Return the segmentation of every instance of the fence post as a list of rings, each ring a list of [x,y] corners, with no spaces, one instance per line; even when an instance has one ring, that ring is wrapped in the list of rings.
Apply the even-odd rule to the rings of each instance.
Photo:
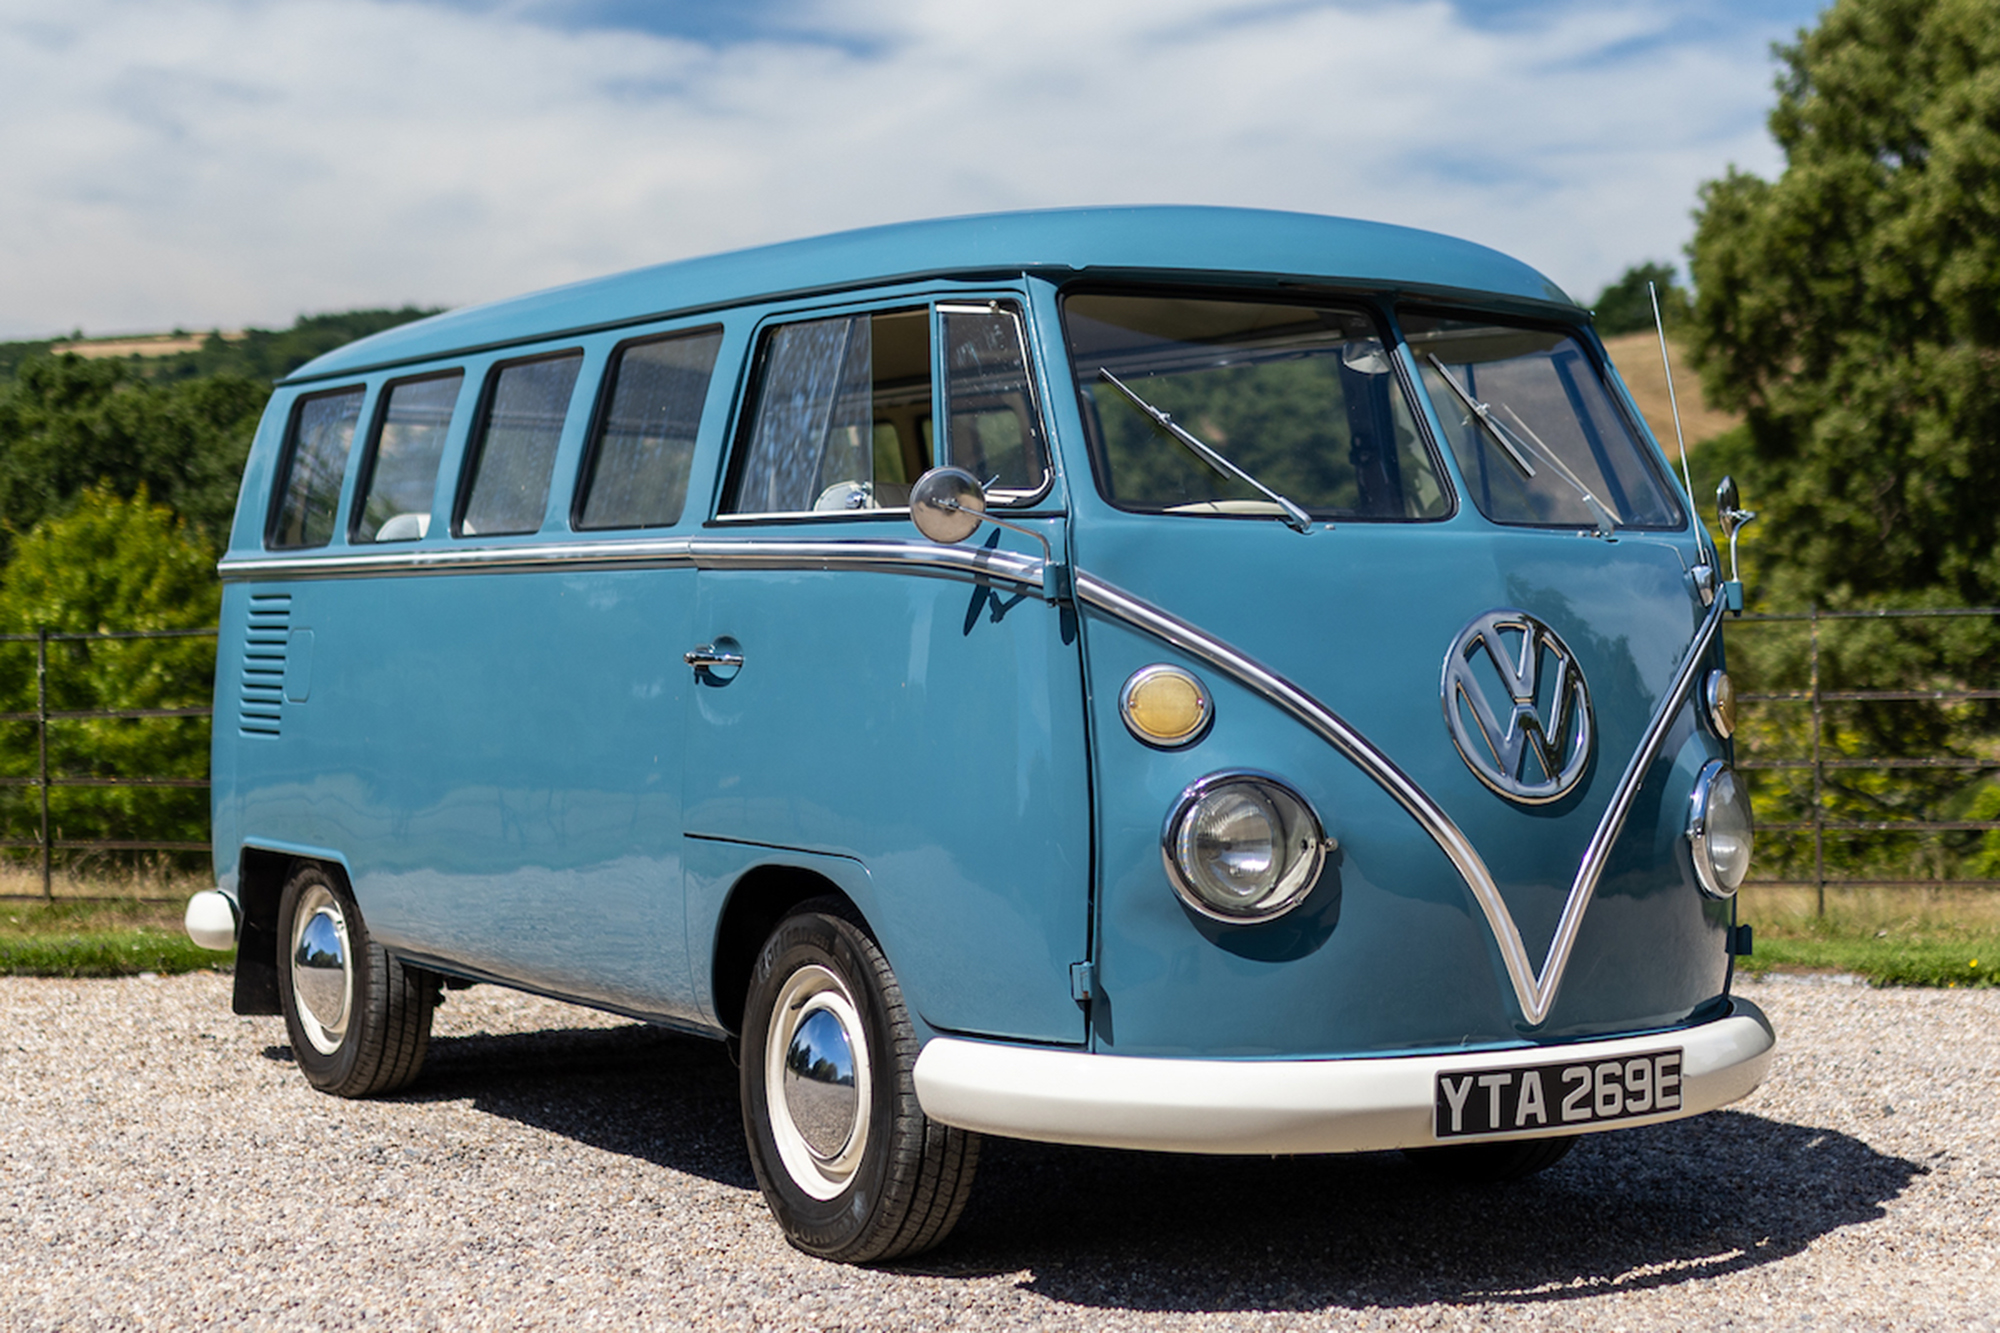
[[[1809,686],[1811,706],[1811,729],[1814,866],[1817,918],[1825,919],[1824,819],[1822,749],[1822,703],[1819,666],[1820,648],[1819,607],[1809,607]]]
[[[50,823],[48,740],[49,715],[47,685],[47,656],[49,632],[46,627],[38,629],[37,648],[37,699],[39,766],[41,862],[44,901],[52,901],[52,849]]]

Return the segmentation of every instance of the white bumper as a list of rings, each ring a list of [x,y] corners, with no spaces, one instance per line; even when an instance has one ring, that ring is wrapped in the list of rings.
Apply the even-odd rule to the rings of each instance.
[[[189,901],[184,916],[184,927],[191,940],[201,948],[220,951],[235,949],[238,924],[234,904],[227,896],[216,890],[204,890],[193,895]]]
[[[914,1071],[917,1095],[926,1114],[951,1126],[1009,1137],[1082,1145],[1202,1153],[1324,1153],[1434,1146],[1434,1101],[1437,1075],[1567,1061],[1602,1062],[1678,1046],[1682,1051],[1681,1106],[1668,1112],[1548,1129],[1547,1135],[1617,1129],[1681,1118],[1717,1108],[1743,1097],[1763,1081],[1772,1057],[1776,1035],[1762,1012],[1744,999],[1733,999],[1730,1016],[1694,1027],[1630,1038],[1430,1056],[1301,1060],[1218,1060],[1126,1057],[951,1038],[934,1039],[922,1050]]]

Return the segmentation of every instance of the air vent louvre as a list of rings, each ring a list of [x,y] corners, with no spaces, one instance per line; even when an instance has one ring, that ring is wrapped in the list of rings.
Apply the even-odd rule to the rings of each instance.
[[[276,738],[280,735],[286,656],[290,625],[291,596],[287,594],[252,594],[249,602],[241,676],[239,731],[245,737]]]

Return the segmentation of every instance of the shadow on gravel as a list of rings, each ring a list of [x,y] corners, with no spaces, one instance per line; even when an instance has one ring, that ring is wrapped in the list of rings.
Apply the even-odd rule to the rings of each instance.
[[[745,1148],[738,1104],[736,1072],[722,1044],[636,1023],[618,1028],[555,1029],[526,1033],[433,1039],[424,1072],[416,1084],[393,1100],[419,1102],[468,1099],[476,1111],[509,1119],[598,1148],[736,1187],[757,1189]]]
[[[910,1270],[942,1276],[1031,1270],[1021,1288],[1069,1305],[1149,1311],[1280,1311],[1470,1303],[1541,1303],[1713,1277],[1787,1258],[1835,1228],[1872,1220],[1926,1168],[1841,1134],[1726,1111],[1675,1124],[1584,1138],[1562,1163],[1538,1176],[1505,1186],[1461,1187],[1426,1179],[1397,1155],[1232,1159],[1095,1151],[988,1139],[971,1207],[948,1246]]]
[[[972,1201],[956,1233],[938,1252],[892,1271],[951,1278],[1027,1271],[1021,1289],[1067,1305],[1146,1311],[1287,1311],[1464,1303],[1543,1303],[1720,1276],[1790,1257],[1833,1229],[1874,1220],[1926,1168],[1842,1134],[1726,1110],[1679,1123],[1584,1138],[1566,1160],[1541,1175],[1505,1186],[1457,1187],[1423,1176],[1396,1154],[1282,1158],[1201,1158],[986,1140]],[[468,1100],[475,1110],[733,1187],[756,1189],[742,1140],[736,1074],[721,1044],[639,1025],[434,1040],[423,1078],[398,1101]]]

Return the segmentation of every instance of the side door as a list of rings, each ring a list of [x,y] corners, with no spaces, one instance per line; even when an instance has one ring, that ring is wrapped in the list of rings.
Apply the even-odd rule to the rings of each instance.
[[[1015,583],[949,567],[908,521],[908,487],[933,463],[954,462],[989,480],[988,504],[1062,548],[1061,493],[1026,349],[1020,297],[938,300],[782,315],[762,325],[716,516],[698,542],[694,646],[742,660],[694,669],[686,753],[685,826],[690,837],[739,845],[730,865],[754,867],[765,848],[846,859],[850,888],[918,1014],[933,1028],[1055,1042],[1083,1041],[1083,1013],[1071,993],[1070,966],[1087,958],[1091,833],[1080,653],[1073,611]],[[689,946],[699,969],[731,885],[689,878]],[[1035,538],[990,527],[972,543],[1039,557]]]

